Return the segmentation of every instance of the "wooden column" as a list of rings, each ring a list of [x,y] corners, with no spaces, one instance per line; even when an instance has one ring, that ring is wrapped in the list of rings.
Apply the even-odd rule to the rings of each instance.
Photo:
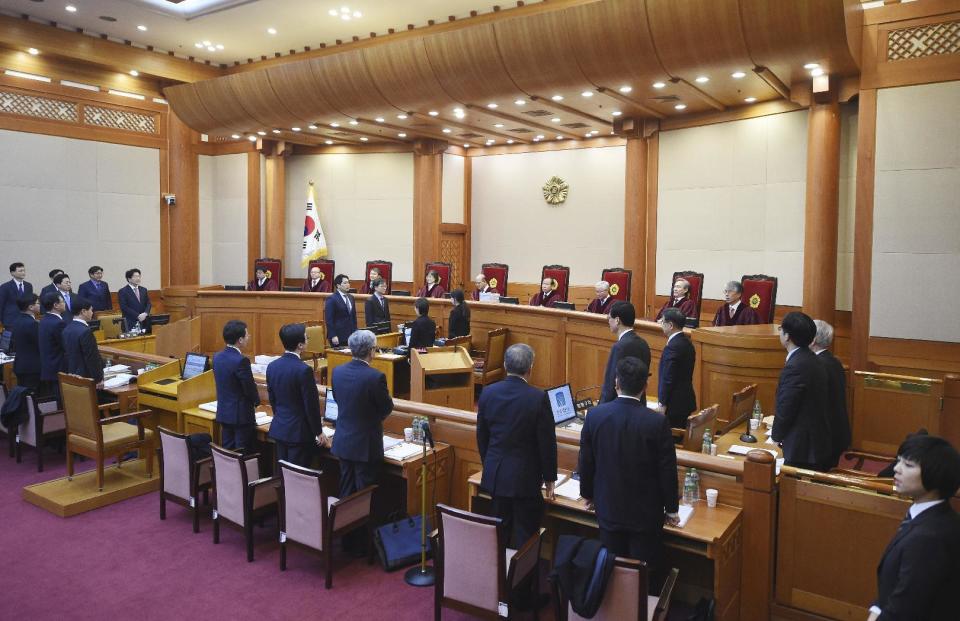
[[[839,203],[840,114],[835,94],[828,103],[815,103],[810,106],[808,133],[806,190],[803,295],[803,309],[806,314],[835,324]]]
[[[254,276],[254,260],[261,256],[261,198],[260,151],[254,151],[247,154],[247,258],[248,272],[247,279],[251,280]]]
[[[161,235],[161,265],[168,271],[160,277],[164,286],[199,284],[199,161],[193,147],[199,136],[180,120],[172,110],[168,113],[168,146],[166,158],[168,193],[176,196],[176,203],[173,207],[162,203],[161,212],[166,214],[160,222],[166,227],[165,235]]]
[[[287,145],[283,142],[278,142],[271,153],[267,154],[265,166],[265,183],[266,187],[263,229],[264,229],[264,253],[267,257],[284,259],[286,239],[285,234],[285,165],[284,154]]]
[[[626,146],[625,182],[624,239],[624,267],[632,272],[631,301],[636,308],[638,317],[644,317],[645,303],[647,260],[647,220],[648,216],[647,185],[648,141],[641,137],[629,137]]]
[[[448,145],[444,141],[422,140],[414,143],[414,190],[413,213],[413,270],[412,279],[415,289],[419,287],[423,278],[422,271],[426,262],[440,259],[440,238],[442,183],[442,154]]]
[[[868,369],[871,300],[873,223],[874,205],[876,128],[877,114],[877,90],[861,90],[859,98],[857,150],[855,223],[854,242],[854,273],[852,306],[850,359],[851,369]]]

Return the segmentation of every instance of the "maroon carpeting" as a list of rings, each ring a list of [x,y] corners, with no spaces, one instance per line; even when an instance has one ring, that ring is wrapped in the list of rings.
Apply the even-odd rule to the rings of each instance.
[[[192,533],[189,512],[169,502],[166,521],[160,521],[156,492],[70,518],[59,518],[22,500],[21,487],[65,475],[64,457],[49,451],[45,473],[37,473],[34,451],[26,449],[22,465],[6,457],[6,438],[0,441],[0,546],[7,569],[4,573],[4,594],[0,599],[0,618],[42,619],[171,619],[175,618],[246,619],[324,619],[416,621],[433,618],[433,589],[408,587],[403,580],[403,571],[387,574],[377,565],[335,554],[334,589],[324,590],[320,558],[298,548],[288,548],[288,570],[281,572],[273,522],[255,530],[255,562],[246,563],[242,532],[229,527],[221,529],[221,544],[213,545],[210,517],[203,518],[199,535]],[[445,610],[442,618],[460,621],[471,617]],[[551,611],[544,609],[541,619],[552,619]],[[92,467],[89,461],[79,464],[84,469]]]

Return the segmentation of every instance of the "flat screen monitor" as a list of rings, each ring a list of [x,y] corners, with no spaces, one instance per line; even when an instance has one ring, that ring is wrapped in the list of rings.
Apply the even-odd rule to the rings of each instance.
[[[383,322],[376,322],[365,327],[369,330],[376,334],[376,335],[385,334],[391,331],[391,324],[388,320]]]
[[[153,315],[149,315],[149,322],[153,325],[165,325],[169,324],[170,320],[170,314],[155,314]]]
[[[565,384],[547,390],[547,393],[555,424],[559,425],[568,422],[576,417],[575,403],[573,397],[570,384]]]
[[[520,300],[516,297],[508,297],[500,296],[499,299],[499,303],[505,304],[509,304],[518,305]]]
[[[575,310],[575,304],[570,302],[557,302],[554,304],[554,308],[566,310],[571,310],[571,311]]]
[[[3,330],[2,334],[0,334],[0,352],[7,354],[11,353],[12,345],[12,332],[9,330]]]
[[[284,286],[283,289],[284,292],[300,292],[302,288],[295,286]]]
[[[223,290],[230,291],[244,291],[246,290],[246,286],[244,285],[225,285]]]
[[[334,392],[331,386],[326,388],[325,405],[324,418],[331,422],[336,422],[338,417],[338,406],[334,396]]]
[[[183,380],[188,380],[208,370],[209,361],[207,356],[198,353],[188,352],[185,359],[181,376]]]

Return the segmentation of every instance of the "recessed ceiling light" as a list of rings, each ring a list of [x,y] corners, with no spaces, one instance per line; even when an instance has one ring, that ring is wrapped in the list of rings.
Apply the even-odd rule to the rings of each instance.
[[[340,126],[339,123],[335,122],[331,122],[329,126],[335,128]]]
[[[495,126],[493,127],[498,128],[503,128],[504,126],[505,125],[501,123],[497,123],[493,125]]]
[[[207,49],[210,52],[215,52],[216,50],[217,49],[213,46],[208,46]]]
[[[556,94],[551,97],[552,101],[558,102],[563,100],[564,98],[561,94]]]
[[[19,71],[8,69],[4,70],[5,75],[49,83],[52,81],[49,77]],[[108,91],[115,94],[114,91]]]
[[[819,77],[823,75],[824,75],[824,70],[821,68],[817,67],[811,71],[811,75],[814,77]]]
[[[143,25],[138,25],[137,28],[139,31],[144,32],[148,30],[147,26]]]
[[[625,86],[621,86],[618,90],[622,93],[628,93],[632,91],[632,87],[628,85],[623,85]]]
[[[338,16],[338,13],[336,9],[330,9],[328,12],[329,15],[334,17]]]
[[[539,137],[535,137],[533,140],[533,142],[538,142],[542,139]]]
[[[31,47],[27,50],[30,55],[34,55],[35,56],[37,55],[41,52],[36,48]]]
[[[347,21],[351,20],[351,15],[349,14],[341,14],[341,19],[345,21]]]
[[[234,139],[239,139],[241,136],[238,134],[233,134],[230,136]]]
[[[464,148],[469,148],[471,144],[465,143],[463,145]]]
[[[314,130],[318,129],[318,126],[315,124],[312,124],[308,125],[308,127],[309,129]]]
[[[260,136],[266,136],[267,133],[266,132],[261,130],[256,133]]]
[[[756,101],[757,100],[756,97],[748,97],[743,100],[747,103],[752,103]]]
[[[428,112],[429,115],[435,117],[439,115],[439,112],[434,110],[432,110]]]
[[[562,120],[558,117],[553,117],[550,121],[554,123],[558,123]]]
[[[400,133],[397,135],[401,138],[403,138],[407,137],[407,135],[406,133]]]
[[[581,93],[581,96],[584,97],[588,98],[593,96],[593,92],[591,91],[585,91]]]
[[[815,69],[819,67],[819,64],[814,62],[809,62],[811,63],[806,63],[803,67],[804,69],[809,70]]]
[[[334,144],[332,140],[326,140],[323,142],[327,145],[332,145]]]
[[[464,110],[463,109],[458,107],[453,110],[454,114],[457,115],[464,114]]]
[[[139,76],[139,72],[136,70],[130,70],[129,73],[131,76],[135,77]]]
[[[215,46],[217,50],[224,50],[224,45],[220,44],[218,44]]]
[[[385,119],[382,117],[376,117],[375,120],[376,122],[381,123],[385,122]]]
[[[368,138],[364,136],[365,137],[360,137],[360,141],[365,142],[367,142],[369,140]]]
[[[509,139],[505,142],[507,142],[507,144],[513,144],[515,140]]]
[[[695,77],[695,82],[699,83],[701,84],[706,83],[709,81],[709,77],[700,75],[702,76]]]
[[[559,135],[557,136],[556,137],[557,140],[562,140],[563,138],[563,136],[561,135]]]
[[[665,87],[667,85],[663,82],[659,81],[652,84],[653,88],[657,89],[661,89]]]
[[[271,35],[275,35],[277,34],[277,30],[275,28],[271,27],[267,29],[267,33]]]
[[[279,129],[274,129],[273,128],[272,133],[276,134],[280,134],[281,132],[281,130]]]
[[[518,99],[514,101],[515,105],[521,106],[526,104],[525,100],[522,99]]]
[[[251,135],[247,137],[250,142],[255,142],[257,141],[257,137],[253,135]]]
[[[543,139],[544,137],[544,135],[540,134],[535,137],[538,139]]]
[[[403,120],[407,119],[409,117],[405,114],[398,114],[397,117],[398,119]]]
[[[66,11],[73,13],[77,12],[77,8],[73,5],[66,5],[65,8]]]
[[[442,132],[447,134],[451,133],[452,130],[449,128],[444,128],[443,127]]]
[[[741,79],[745,77],[746,73],[741,71],[737,71],[733,73],[732,72],[731,77],[735,79]]]
[[[292,131],[297,132],[301,131],[301,128],[299,127],[291,127]]]
[[[617,116],[621,116],[622,114],[622,112],[618,110],[617,111],[613,111],[611,114],[616,117]]]
[[[679,103],[674,106],[674,108],[677,110],[682,110],[686,109],[686,105],[687,104]]]
[[[354,11],[352,15],[353,15],[354,18],[360,18],[362,17],[362,13],[359,11]]]
[[[498,106],[498,104],[491,102],[492,103],[488,103],[487,106],[490,109],[496,109]]]
[[[203,40],[205,41],[202,41],[202,46],[207,47],[211,46],[212,44],[213,43],[207,40]]]
[[[355,120],[350,120],[349,123],[350,125],[355,126],[359,125],[359,122]]]

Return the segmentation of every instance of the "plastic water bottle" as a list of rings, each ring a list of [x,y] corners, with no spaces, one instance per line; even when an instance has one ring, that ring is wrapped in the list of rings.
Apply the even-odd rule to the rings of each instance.
[[[690,470],[692,502],[689,504],[692,504],[700,499],[700,484],[699,475],[695,468],[691,468]]]
[[[133,330],[133,334],[138,335],[142,334],[142,328],[140,323],[138,320],[135,325]]]
[[[761,421],[763,417],[762,410],[758,399],[756,399],[755,402],[752,414],[752,418],[756,420]]]
[[[682,504],[687,505],[691,505],[693,502],[693,493],[691,471],[689,468],[685,475],[683,490]]]
[[[702,453],[707,454],[711,454],[711,447],[713,443],[710,428],[706,428],[706,429],[703,435],[702,446]]]

